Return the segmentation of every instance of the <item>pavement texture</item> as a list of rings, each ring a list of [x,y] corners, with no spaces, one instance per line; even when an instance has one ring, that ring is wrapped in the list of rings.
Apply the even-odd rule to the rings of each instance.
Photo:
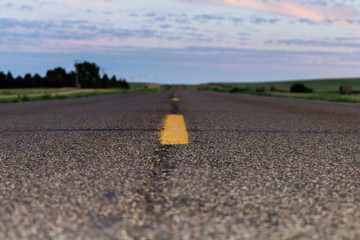
[[[360,239],[360,105],[206,92],[178,91],[179,102],[171,101],[173,94],[169,92],[107,96],[18,104],[0,105],[0,239],[192,239]],[[189,145],[161,145],[159,140],[162,121],[168,113],[183,114],[189,135]]]

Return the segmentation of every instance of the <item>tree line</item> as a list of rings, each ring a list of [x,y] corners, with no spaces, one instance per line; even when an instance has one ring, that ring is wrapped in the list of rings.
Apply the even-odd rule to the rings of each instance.
[[[125,79],[118,79],[115,75],[110,78],[107,74],[100,76],[100,67],[93,63],[85,61],[85,62],[75,64],[75,70],[67,73],[65,69],[60,67],[50,70],[48,70],[45,76],[41,76],[38,74],[31,75],[30,73],[24,75],[24,77],[20,76],[15,78],[9,71],[8,73],[0,72],[0,88],[56,88],[67,87],[90,88],[120,88],[129,89],[129,86]]]

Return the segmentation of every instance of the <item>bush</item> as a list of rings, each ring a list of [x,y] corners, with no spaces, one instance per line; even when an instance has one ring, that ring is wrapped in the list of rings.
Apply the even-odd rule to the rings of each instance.
[[[232,93],[236,93],[240,92],[240,88],[234,87],[235,88],[231,88],[229,92]]]
[[[234,87],[230,89],[229,92],[230,93],[235,93],[248,92],[249,90],[249,88],[243,87],[245,88]]]
[[[287,91],[276,86],[271,86],[270,91],[273,92],[287,92]]]
[[[53,96],[47,93],[41,96],[42,101],[43,100],[49,100],[53,99]]]
[[[304,84],[296,83],[297,84],[293,84],[290,89],[290,92],[295,93],[310,93],[314,91],[310,88],[305,86]]]
[[[344,95],[348,94],[352,94],[353,90],[352,92],[352,86],[340,86],[340,94]]]
[[[265,92],[265,88],[263,87],[258,87],[260,88],[256,88],[255,91],[260,93]]]
[[[19,94],[14,98],[15,103],[16,102],[24,102],[32,100],[26,95],[20,94]]]
[[[269,87],[265,86],[263,87],[259,87],[255,89],[255,91],[261,93],[266,92],[270,92],[271,90]]]
[[[221,89],[217,87],[210,89],[213,91],[221,92]]]

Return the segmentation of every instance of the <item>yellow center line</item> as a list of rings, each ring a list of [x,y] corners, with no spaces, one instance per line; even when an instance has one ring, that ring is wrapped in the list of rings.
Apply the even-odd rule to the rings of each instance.
[[[175,97],[171,99],[173,100],[171,101],[178,102],[180,99],[176,97]]]
[[[161,133],[161,137],[160,141],[162,145],[173,145],[188,144],[189,142],[188,135],[185,122],[183,115],[179,114],[170,114],[166,116],[166,117],[163,124],[163,129]]]

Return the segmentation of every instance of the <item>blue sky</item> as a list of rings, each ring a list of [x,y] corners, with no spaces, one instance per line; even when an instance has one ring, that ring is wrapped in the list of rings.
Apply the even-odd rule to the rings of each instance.
[[[104,72],[126,78],[130,81],[170,83],[231,82],[245,82],[315,78],[360,77],[360,2],[356,0],[188,0],[19,0],[1,0],[0,5],[0,71],[10,71],[15,75],[22,75],[29,72],[45,74],[46,70],[61,66],[71,71],[75,60],[85,60],[94,62],[101,66]]]

